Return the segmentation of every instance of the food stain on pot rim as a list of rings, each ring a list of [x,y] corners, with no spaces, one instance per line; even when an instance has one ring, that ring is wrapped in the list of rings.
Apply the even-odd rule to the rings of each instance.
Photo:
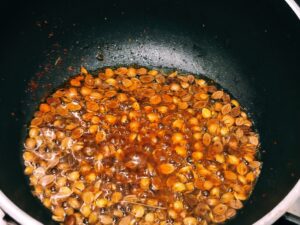
[[[64,224],[161,224],[188,225],[221,223],[235,216],[238,210],[243,207],[243,201],[247,200],[252,191],[260,172],[261,164],[258,160],[259,138],[253,128],[253,124],[237,100],[231,98],[229,94],[206,79],[199,79],[190,74],[182,74],[175,71],[167,73],[153,69],[126,67],[101,69],[92,74],[82,67],[80,74],[73,77],[61,88],[54,91],[39,107],[30,123],[23,156],[25,167],[25,173],[29,178],[33,193],[52,212],[54,220]]]

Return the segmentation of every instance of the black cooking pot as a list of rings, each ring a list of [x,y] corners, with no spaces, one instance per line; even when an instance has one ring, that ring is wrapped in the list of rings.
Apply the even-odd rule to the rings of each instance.
[[[261,138],[261,158],[263,162],[262,172],[253,193],[246,205],[229,224],[252,224],[276,206],[289,192],[300,177],[300,91],[299,86],[300,66],[300,22],[284,1],[267,0],[263,1],[192,1],[186,0],[158,1],[69,1],[46,1],[1,2],[0,95],[1,114],[0,137],[0,190],[18,206],[30,215],[45,224],[53,224],[50,214],[31,193],[28,181],[24,175],[21,156],[27,125],[41,100],[55,88],[62,84],[68,77],[77,73],[81,64],[91,71],[104,66],[136,65],[173,68],[209,77],[231,92],[251,114]]]

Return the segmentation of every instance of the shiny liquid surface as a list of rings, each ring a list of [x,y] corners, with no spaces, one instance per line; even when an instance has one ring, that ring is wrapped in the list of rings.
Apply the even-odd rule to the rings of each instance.
[[[207,224],[220,223],[235,216],[237,210],[243,207],[242,201],[246,200],[250,194],[260,171],[260,162],[255,159],[259,144],[258,134],[253,131],[252,122],[236,100],[231,98],[229,94],[202,79],[197,79],[192,75],[173,72],[166,74],[162,71],[122,67],[115,70],[107,68],[93,76],[83,67],[80,74],[69,80],[66,86],[56,91],[42,104],[32,120],[26,141],[23,157],[26,165],[25,174],[29,175],[34,194],[53,212],[53,219],[64,224],[186,224]]]

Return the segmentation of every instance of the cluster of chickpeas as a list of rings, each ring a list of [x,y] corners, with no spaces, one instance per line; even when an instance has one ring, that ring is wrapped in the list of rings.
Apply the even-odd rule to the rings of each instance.
[[[155,70],[122,67],[115,69],[105,68],[93,76],[82,66],[80,74],[70,79],[65,87],[57,90],[40,105],[31,121],[23,155],[25,166],[25,174],[29,176],[33,192],[52,213],[53,220],[68,225],[83,224],[156,225],[204,225],[223,222],[235,216],[238,209],[243,207],[242,201],[246,200],[250,194],[260,171],[260,162],[255,158],[259,144],[258,134],[252,130],[252,123],[240,106],[237,100],[231,99],[230,95],[204,80],[174,72],[168,74]]]

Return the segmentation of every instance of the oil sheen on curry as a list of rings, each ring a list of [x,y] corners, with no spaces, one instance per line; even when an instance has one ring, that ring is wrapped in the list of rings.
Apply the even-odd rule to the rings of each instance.
[[[23,156],[25,167],[25,173],[29,178],[33,193],[52,213],[53,220],[66,225],[84,224],[107,225],[202,225],[222,223],[234,217],[250,195],[260,171],[261,164],[257,158],[259,143],[258,135],[253,128],[253,123],[238,101],[206,79],[199,79],[194,75],[173,71],[168,73],[153,69],[126,67],[102,69],[92,74],[82,67],[79,74],[73,77],[61,88],[54,91],[39,107],[30,123]]]

